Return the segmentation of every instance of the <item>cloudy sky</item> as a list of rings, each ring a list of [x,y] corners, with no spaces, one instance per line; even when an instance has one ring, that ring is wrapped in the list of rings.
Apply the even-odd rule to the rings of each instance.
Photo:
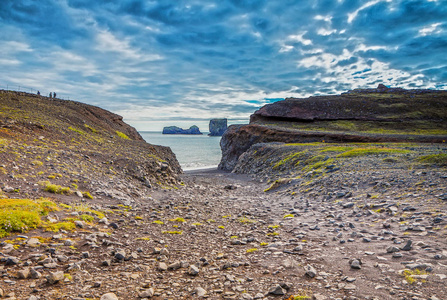
[[[303,97],[322,94],[336,94],[349,89],[375,87],[379,82],[392,87],[447,89],[447,0],[311,0],[87,0],[0,0],[0,88],[40,90],[43,95],[55,90],[59,96],[99,106],[124,116],[126,121],[140,130],[161,130],[163,126],[176,125],[187,127],[196,124],[206,132],[209,118],[226,117],[233,123],[245,123],[252,112],[264,104],[287,97]]]

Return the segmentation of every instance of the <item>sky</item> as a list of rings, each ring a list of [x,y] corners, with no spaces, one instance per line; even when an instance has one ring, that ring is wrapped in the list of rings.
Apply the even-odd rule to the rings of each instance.
[[[207,131],[210,118],[228,118],[230,124],[248,122],[250,114],[265,104],[291,97],[338,94],[354,88],[374,88],[380,83],[393,87],[414,88],[447,89],[447,0],[308,0],[99,0],[0,0],[0,89],[18,89],[45,94],[56,92],[59,97],[99,106],[123,116],[125,121],[139,130],[162,130],[163,126],[175,125],[186,128],[194,124]]]

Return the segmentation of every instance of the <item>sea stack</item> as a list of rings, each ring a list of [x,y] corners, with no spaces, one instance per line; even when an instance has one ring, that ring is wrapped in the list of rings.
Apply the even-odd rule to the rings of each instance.
[[[211,119],[209,125],[209,132],[210,130],[209,136],[222,136],[223,134],[227,129],[227,119],[225,118],[221,119]]]
[[[195,124],[188,129],[183,129],[179,127],[175,126],[171,126],[165,127],[164,126],[162,134],[185,134],[196,135],[200,135],[202,134],[199,129]]]

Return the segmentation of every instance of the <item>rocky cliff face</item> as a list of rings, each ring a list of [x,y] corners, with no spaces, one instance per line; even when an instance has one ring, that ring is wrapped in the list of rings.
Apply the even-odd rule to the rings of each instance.
[[[165,134],[185,134],[200,135],[202,134],[197,126],[193,125],[188,129],[183,129],[179,127],[175,126],[164,127],[162,133]]]
[[[254,144],[275,142],[290,143],[331,142],[425,142],[441,143],[447,139],[447,91],[417,90],[391,89],[381,87],[377,89],[356,90],[336,96],[311,97],[304,99],[291,98],[264,106],[251,116],[249,125],[231,125],[221,139],[222,159],[218,169],[232,171],[240,156]]]
[[[223,119],[211,119],[209,124],[209,128],[210,136],[222,136],[227,129],[227,119],[225,118]]]

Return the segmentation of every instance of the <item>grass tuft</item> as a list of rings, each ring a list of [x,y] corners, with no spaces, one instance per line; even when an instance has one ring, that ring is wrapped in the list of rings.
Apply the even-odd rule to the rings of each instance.
[[[419,158],[418,157],[418,161],[425,164],[429,164],[441,166],[447,166],[447,155],[446,153],[443,153],[439,154],[435,154],[423,156]]]

